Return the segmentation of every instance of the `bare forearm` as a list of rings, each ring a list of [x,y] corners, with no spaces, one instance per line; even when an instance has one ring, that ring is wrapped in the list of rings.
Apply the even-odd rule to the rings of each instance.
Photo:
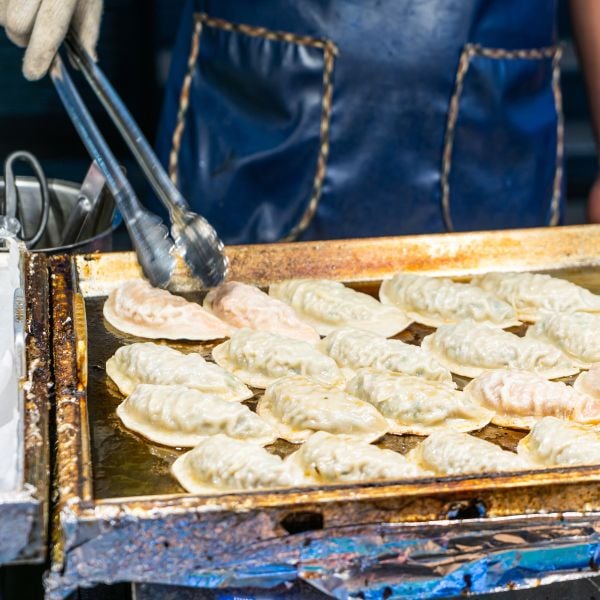
[[[586,82],[590,108],[597,146],[600,146],[600,0],[570,0],[570,6],[574,37],[576,42],[580,59]]]

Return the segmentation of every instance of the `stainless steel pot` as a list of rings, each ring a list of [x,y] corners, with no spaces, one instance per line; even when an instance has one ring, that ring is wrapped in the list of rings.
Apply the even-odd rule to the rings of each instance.
[[[77,253],[87,253],[95,251],[110,251],[112,247],[112,234],[121,222],[121,218],[118,212],[114,213],[112,202],[105,202],[98,212],[86,238],[73,244],[61,245],[64,228],[70,213],[77,202],[80,194],[80,185],[76,183],[57,179],[48,179],[50,202],[50,208],[47,226],[39,241],[32,250],[35,252],[54,253],[72,252]],[[39,222],[42,208],[41,194],[39,182],[35,178],[29,177],[17,177],[16,182],[19,198],[19,218],[26,233],[34,232]],[[4,179],[0,177],[0,198],[4,195]]]

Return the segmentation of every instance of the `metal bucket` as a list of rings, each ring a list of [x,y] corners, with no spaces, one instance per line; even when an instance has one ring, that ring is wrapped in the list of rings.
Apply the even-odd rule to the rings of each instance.
[[[40,251],[51,254],[68,252],[79,253],[87,253],[95,251],[112,251],[112,234],[119,225],[121,221],[120,213],[113,211],[113,202],[104,202],[97,214],[85,239],[69,245],[61,245],[62,234],[69,215],[78,200],[80,193],[80,185],[76,183],[57,179],[48,179],[50,206],[48,224],[40,240],[32,250],[36,252]],[[33,177],[17,177],[16,182],[19,198],[19,220],[27,233],[34,231],[39,223],[42,206],[39,182]],[[4,179],[0,177],[0,198],[4,195]]]

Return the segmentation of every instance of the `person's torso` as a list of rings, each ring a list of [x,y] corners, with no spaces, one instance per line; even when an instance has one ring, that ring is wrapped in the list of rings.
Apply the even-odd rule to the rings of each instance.
[[[158,149],[185,196],[210,220],[227,243],[364,236],[543,225],[558,220],[562,185],[562,137],[554,22],[555,2],[510,0],[272,0],[249,3],[238,0],[189,1],[175,51]]]

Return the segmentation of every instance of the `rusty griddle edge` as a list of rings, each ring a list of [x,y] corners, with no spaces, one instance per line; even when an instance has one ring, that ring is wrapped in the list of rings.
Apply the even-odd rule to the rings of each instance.
[[[597,519],[592,513],[600,510],[600,467],[584,467],[513,475],[449,478],[430,482],[341,486],[324,489],[231,495],[213,498],[176,494],[158,497],[120,498],[97,501],[92,497],[90,447],[85,428],[87,424],[86,399],[82,373],[78,369],[77,342],[74,306],[76,268],[68,257],[55,257],[52,261],[53,327],[57,409],[57,500],[54,532],[57,543],[51,574],[47,582],[49,592],[58,598],[77,585],[105,581],[116,581],[126,576],[139,581],[176,581],[167,564],[160,572],[136,572],[136,564],[149,562],[149,551],[166,553],[178,542],[169,535],[177,536],[182,523],[191,524],[202,540],[186,540],[195,552],[195,568],[217,566],[202,560],[206,540],[226,540],[229,548],[238,548],[243,555],[245,545],[272,542],[275,547],[291,539],[283,525],[291,513],[318,514],[322,520],[321,537],[358,526],[365,535],[387,524],[402,528],[425,528],[434,525],[456,531],[456,522],[444,520],[451,509],[481,503],[489,517],[481,522],[481,529],[502,528],[507,519],[526,519],[530,522],[560,522],[564,514],[572,513],[569,519]],[[92,562],[95,555],[106,550],[100,538],[113,535],[121,542],[138,547],[136,555],[128,554],[130,564],[83,569],[86,573],[77,572],[77,565]],[[94,277],[94,262],[105,258],[110,261],[116,256],[99,257],[91,255],[77,258],[77,265],[83,278]],[[259,279],[254,265],[247,276],[235,266],[236,255],[248,257],[253,248],[232,248],[234,274],[241,279]],[[136,267],[130,255],[119,255],[118,260],[128,267],[118,274],[126,278],[135,276]],[[573,248],[584,248],[581,259],[573,256],[575,264],[582,264],[590,246],[589,240]],[[600,228],[584,232],[599,241]],[[290,259],[297,265],[300,252],[290,251]],[[372,276],[376,277],[383,265],[376,264]],[[365,249],[365,241],[357,240],[355,244]],[[286,248],[280,247],[273,252],[286,252]],[[291,249],[303,245],[284,245]],[[149,536],[147,527],[156,533]]]
[[[49,445],[49,431],[50,397],[52,382],[50,359],[49,297],[48,288],[48,268],[45,256],[38,254],[29,254],[26,269],[26,308],[27,322],[26,355],[29,389],[25,391],[25,479],[36,491],[35,495],[38,502],[33,530],[34,534],[31,545],[31,549],[21,560],[27,562],[44,562],[46,555],[46,550],[48,519],[50,468]]]
[[[339,279],[347,282],[377,280],[390,273],[390,269],[437,273],[443,275],[503,270],[550,269],[583,265],[600,264],[600,225],[588,225],[553,228],[408,236],[393,238],[372,238],[310,242],[227,246],[227,254],[231,263],[230,278],[260,285],[287,278],[319,277]],[[138,277],[142,274],[132,252],[80,255],[76,260],[83,295],[106,295],[115,285],[129,278]],[[183,261],[179,261],[174,279],[174,289],[183,292],[201,289],[196,281],[189,278]]]
[[[55,448],[55,478],[54,482],[56,502],[54,508],[52,532],[52,569],[62,564],[66,530],[65,523],[71,515],[77,513],[79,505],[82,501],[91,502],[91,463],[89,459],[89,440],[85,438],[87,418],[85,410],[86,395],[83,387],[81,374],[78,370],[77,345],[75,331],[74,292],[74,281],[70,257],[58,256],[49,258],[51,271],[50,284],[52,298],[51,309],[53,344],[53,357],[55,396],[56,439]]]

